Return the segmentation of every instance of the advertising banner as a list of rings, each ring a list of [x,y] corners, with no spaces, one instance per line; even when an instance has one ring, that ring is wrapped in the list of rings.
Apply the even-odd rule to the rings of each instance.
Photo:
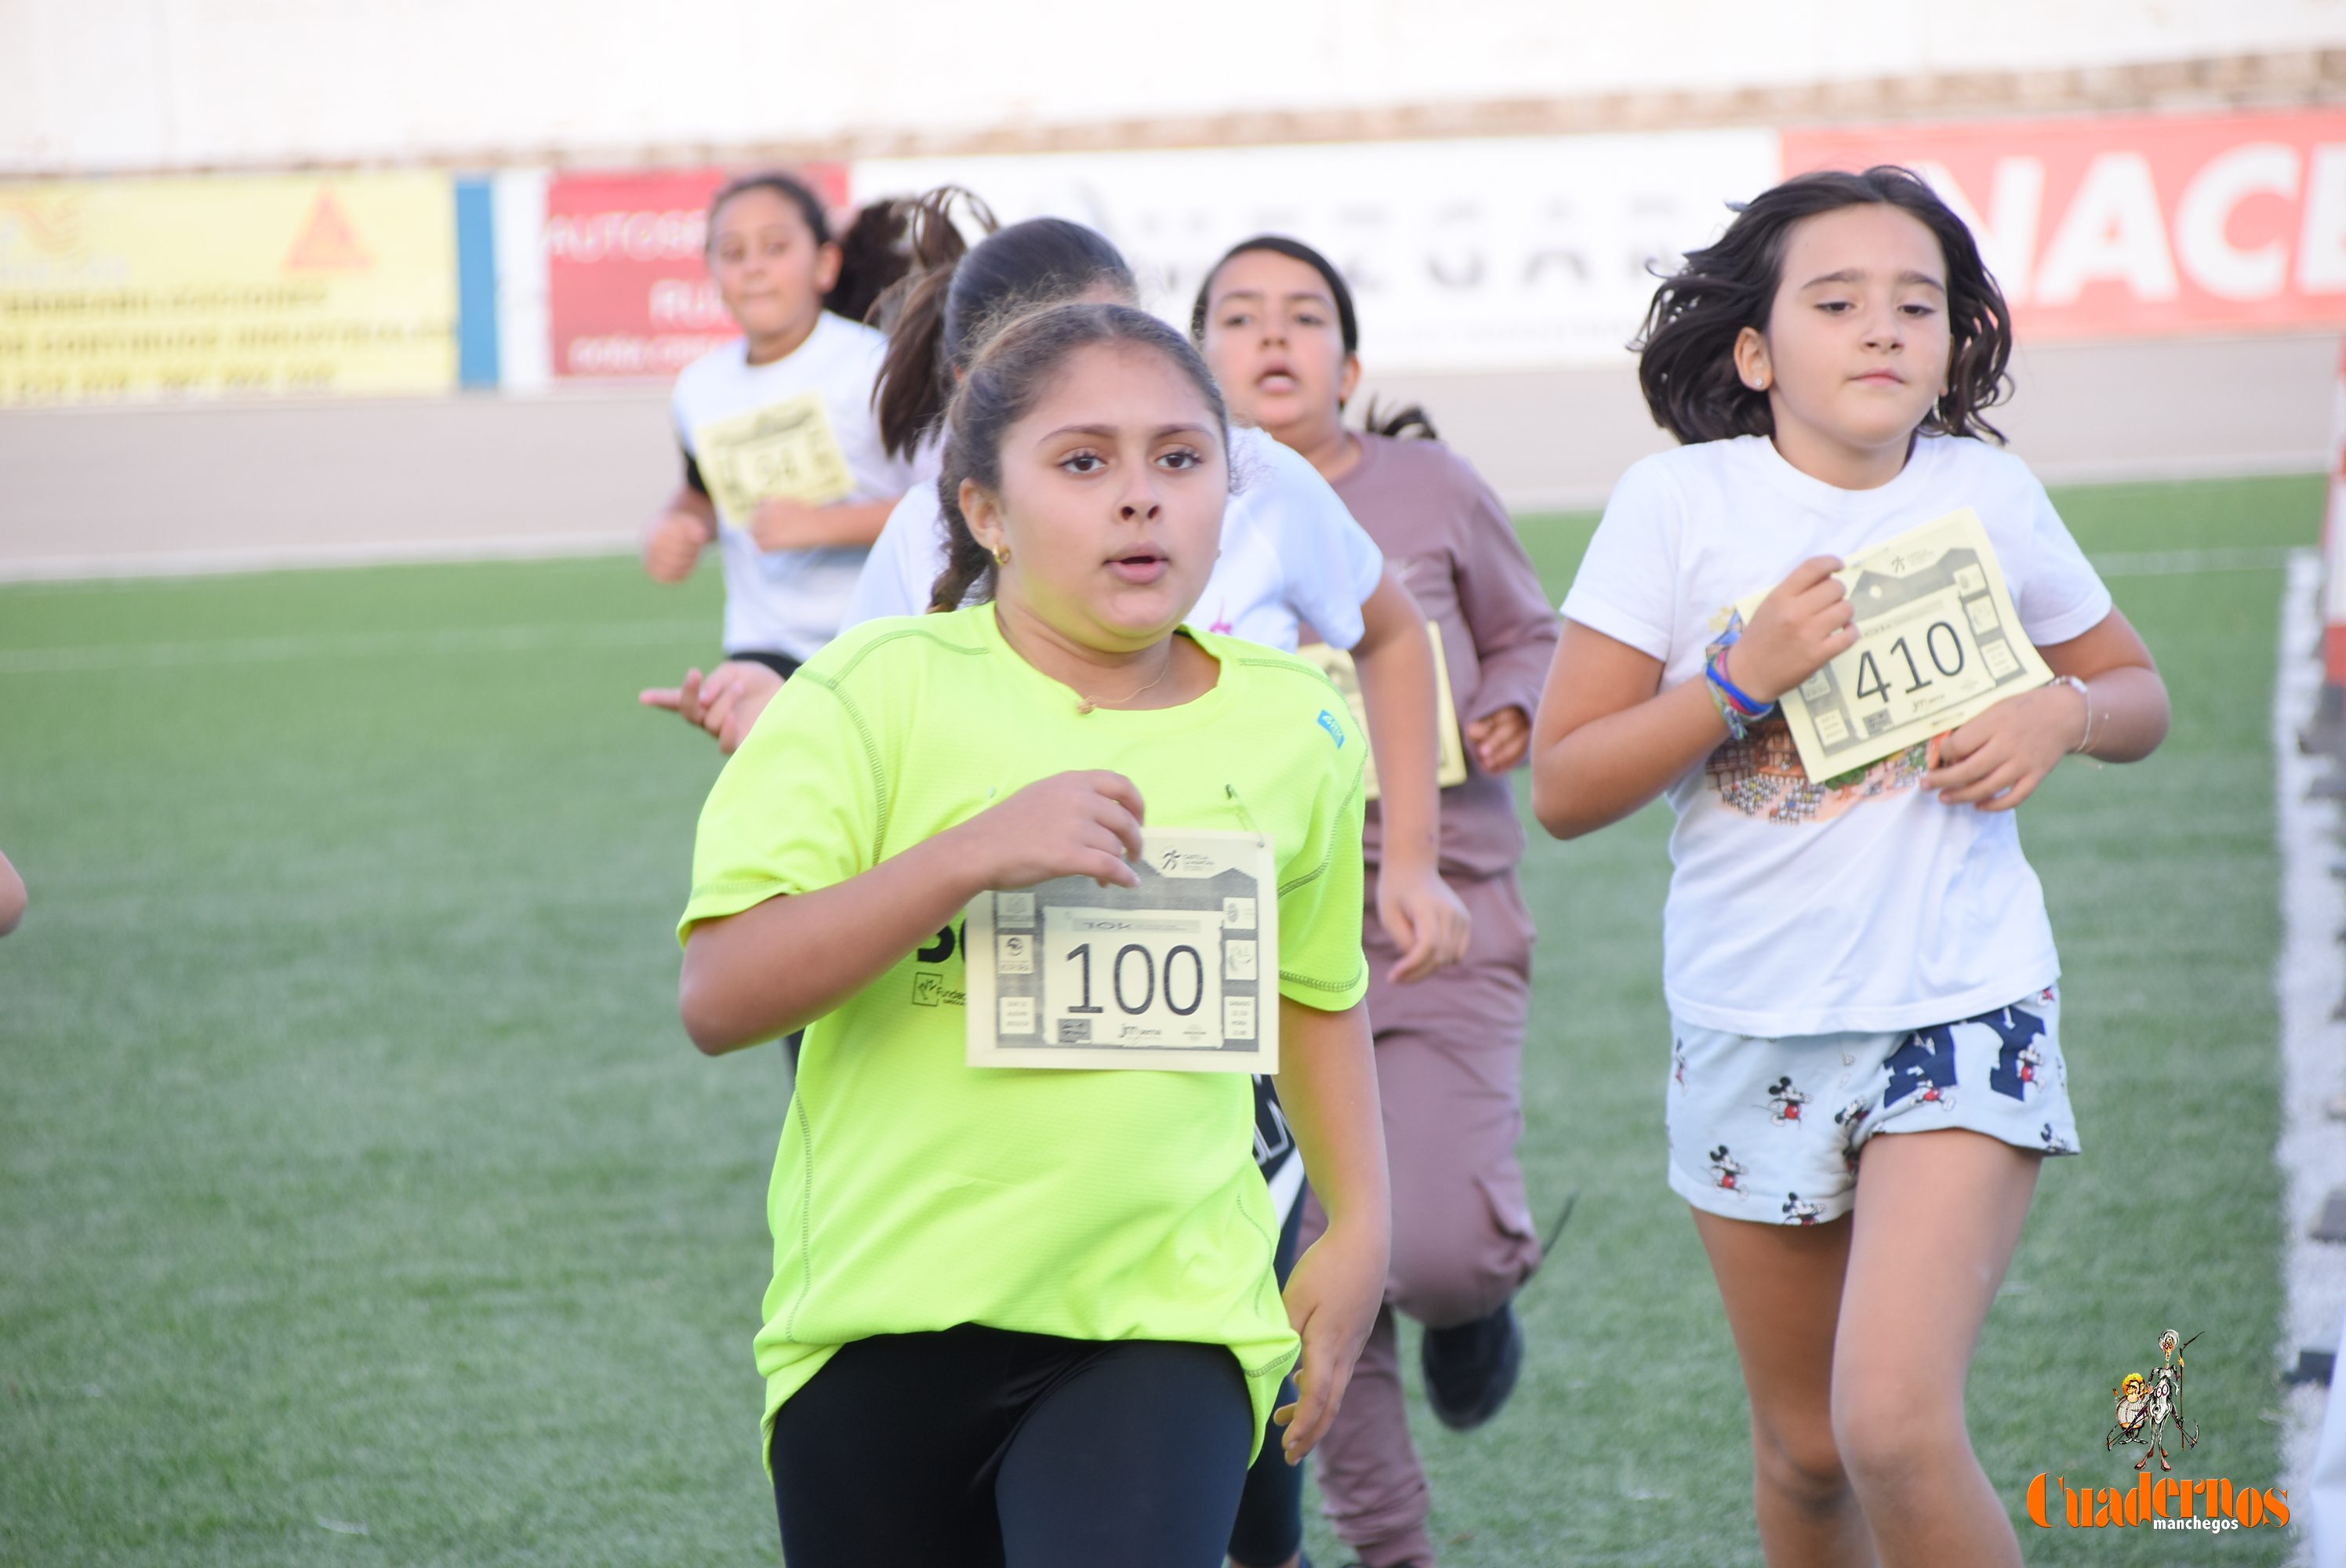
[[[452,184],[444,174],[404,173],[0,184],[0,404],[234,394],[411,393],[448,391],[455,382],[457,290]]]
[[[2104,117],[2029,121],[1792,129],[1782,134],[1785,172],[1900,162],[1923,174],[1969,223],[2012,306],[2016,331],[2025,339],[2111,339],[2230,331],[2325,331],[2346,327],[2346,109],[2267,113]]]
[[[1643,136],[1499,138],[858,161],[852,169],[856,201],[956,182],[984,197],[1005,222],[1049,214],[1086,222],[1112,238],[1137,269],[1148,307],[1186,327],[1192,298],[1206,270],[1232,242],[1266,229],[1290,235],[1321,249],[1346,275],[1359,303],[1364,360],[1372,374],[1399,370],[1493,370],[1619,361],[1654,290],[1650,270],[1715,237],[1730,216],[1727,203],[1751,196],[1777,178],[1778,137],[1772,130],[1726,130]]]
[[[705,264],[707,208],[709,199],[738,170],[703,168],[554,176],[546,188],[543,232],[550,376],[554,381],[670,377],[706,351],[738,335],[719,298]],[[797,168],[831,206],[843,206],[848,180],[842,165]]]

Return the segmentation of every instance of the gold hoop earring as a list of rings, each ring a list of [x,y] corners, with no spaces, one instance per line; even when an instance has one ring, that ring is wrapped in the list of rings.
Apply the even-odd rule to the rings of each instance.
[[[1010,559],[1011,551],[1005,543],[995,545],[992,551],[993,558],[998,565],[1007,565]]]

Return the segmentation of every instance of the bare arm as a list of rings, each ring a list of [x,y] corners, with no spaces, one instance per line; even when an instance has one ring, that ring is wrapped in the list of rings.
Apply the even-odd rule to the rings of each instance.
[[[708,495],[688,484],[680,484],[659,516],[648,527],[642,548],[642,562],[648,574],[660,583],[678,583],[688,577],[704,548],[717,537],[719,524],[714,505]]]
[[[781,677],[766,665],[747,659],[721,663],[704,678],[698,667],[689,669],[678,688],[647,688],[639,692],[639,704],[677,712],[688,722],[702,728],[716,739],[722,753],[729,755],[736,750],[784,684]]]
[[[721,1054],[799,1028],[835,1009],[951,921],[980,890],[950,830],[846,881],[806,893],[775,897],[731,917],[699,923],[687,939],[678,1008],[688,1033],[705,1054]]]
[[[5,854],[0,854],[0,935],[5,935],[19,925],[28,905],[28,896],[23,881]]]
[[[1464,956],[1471,927],[1464,906],[1439,879],[1440,803],[1434,664],[1423,613],[1388,566],[1362,608],[1363,634],[1352,651],[1366,710],[1381,792],[1383,846],[1378,881],[1379,919],[1403,953],[1392,976],[1400,981],[1416,980]]]
[[[1110,772],[1059,773],[842,882],[804,893],[777,896],[732,916],[701,921],[688,934],[678,1005],[688,1034],[706,1054],[719,1054],[776,1036],[827,1014],[926,941],[984,889],[1015,889],[1069,874],[1134,887],[1138,880],[1126,860],[1140,853],[1141,798],[1129,780]]]
[[[1625,819],[1653,799],[1727,738],[1728,728],[1698,679],[1661,692],[1662,661],[1577,622],[1566,619],[1535,722],[1532,747],[1534,813],[1542,825],[1559,840],[1575,838]]]
[[[1280,997],[1281,1064],[1276,1086],[1312,1186],[1329,1217],[1329,1228],[1296,1265],[1285,1294],[1290,1319],[1303,1341],[1296,1402],[1274,1414],[1287,1428],[1282,1448],[1290,1463],[1297,1462],[1317,1443],[1333,1420],[1383,1296],[1391,1238],[1390,1196],[1370,1027],[1364,1005],[1331,1013]]]
[[[2085,698],[2066,685],[2047,686],[2005,699],[1948,734],[1941,743],[1936,765],[1922,782],[1951,805],[1972,804],[1984,810],[2009,810],[2025,801],[2064,757],[2081,748],[2097,759],[2125,763],[2146,757],[2164,739],[2169,721],[2169,699],[2147,647],[2121,613],[2114,609],[2092,628],[2076,637],[2039,650],[2056,675],[2079,677],[2088,687]]]
[[[1620,820],[1649,801],[1727,738],[1728,728],[1701,677],[1661,691],[1662,661],[1568,618],[1540,703],[1533,738],[1535,815],[1556,838],[1573,838]],[[1764,600],[1727,657],[1737,687],[1764,704],[1798,685],[1855,640],[1854,616],[1841,585],[1831,576],[1841,563],[1821,555],[1798,565]]]
[[[1726,725],[1700,678],[1660,692],[1661,661],[1568,619],[1535,726],[1534,812],[1553,835],[1570,839],[1620,820],[1647,803],[1726,738]],[[2020,804],[2085,734],[2085,704],[2067,687],[2048,687],[2008,698],[1943,738],[1936,767],[1921,782],[1947,802],[2005,810]],[[2168,696],[2145,645],[2116,610],[2082,636],[2040,650],[2056,675],[2077,675],[2088,683],[2094,711],[2091,756],[2124,762],[2147,755],[2163,739],[2168,721]],[[1798,568],[1769,598],[1728,657],[1736,684],[1761,701],[1773,701],[1847,646],[1851,628],[1839,585],[1816,575],[1836,564],[1820,557]]]
[[[2079,637],[2039,650],[2057,676],[2075,676],[2086,681],[2090,691],[2091,742],[2085,754],[2104,761],[2123,763],[2145,759],[2164,741],[2172,718],[2168,692],[2147,647],[2121,612],[2114,611]]]

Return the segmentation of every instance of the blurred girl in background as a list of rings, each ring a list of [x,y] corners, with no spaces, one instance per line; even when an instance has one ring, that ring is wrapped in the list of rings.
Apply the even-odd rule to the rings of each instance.
[[[755,662],[784,678],[833,636],[871,541],[914,476],[910,464],[887,452],[871,402],[886,341],[878,331],[825,308],[830,302],[866,305],[903,262],[900,249],[858,220],[859,272],[849,276],[820,197],[796,176],[773,171],[737,178],[715,195],[709,218],[708,261],[722,301],[744,335],[698,359],[678,375],[670,407],[686,468],[682,484],[645,538],[644,568],[660,583],[683,582],[711,543],[721,549],[726,585],[724,646],[728,660]],[[868,216],[872,230],[885,231],[893,205]]]
[[[1524,762],[1540,685],[1557,639],[1557,620],[1504,509],[1469,463],[1435,440],[1430,421],[1414,408],[1374,431],[1352,431],[1342,419],[1361,377],[1355,304],[1343,277],[1319,251],[1289,238],[1260,235],[1231,249],[1209,275],[1194,302],[1190,326],[1239,421],[1257,425],[1312,463],[1370,535],[1438,630],[1467,756],[1466,779],[1442,791],[1440,873],[1472,914],[1472,943],[1462,962],[1417,984],[1403,984],[1391,939],[1370,930],[1371,1010],[1393,1198],[1393,1248],[1386,1300],[1321,1453],[1321,1489],[1333,1527],[1369,1568],[1433,1564],[1427,1480],[1409,1437],[1397,1356],[1396,1308],[1426,1324],[1421,1351],[1429,1403],[1445,1424],[1464,1431],[1491,1419],[1512,1391],[1522,1355],[1522,1329],[1510,1302],[1541,1260],[1515,1149],[1523,1128],[1520,1086],[1533,929],[1516,879],[1526,844],[1505,775]],[[1381,803],[1369,805],[1364,836],[1372,901],[1383,853]],[[1252,1568],[1295,1561],[1288,1554],[1239,1559]],[[1305,1213],[1305,1245],[1321,1222],[1315,1207]]]

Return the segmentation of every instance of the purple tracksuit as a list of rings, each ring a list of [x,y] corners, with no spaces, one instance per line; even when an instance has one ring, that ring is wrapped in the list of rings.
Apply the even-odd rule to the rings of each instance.
[[[1437,1328],[1480,1319],[1508,1300],[1540,1261],[1515,1147],[1523,1128],[1520,1080],[1534,930],[1515,877],[1526,843],[1506,779],[1482,772],[1469,748],[1470,778],[1442,793],[1441,873],[1473,915],[1473,942],[1464,961],[1411,986],[1383,979],[1399,956],[1374,917],[1382,821],[1371,804],[1364,840],[1371,876],[1365,942],[1372,975],[1369,995],[1392,1192],[1392,1260],[1387,1297],[1337,1420],[1318,1450],[1321,1492],[1334,1530],[1372,1568],[1413,1559],[1432,1564],[1427,1481],[1409,1437],[1396,1355],[1395,1308]],[[1362,461],[1334,487],[1428,616],[1438,623],[1461,727],[1512,706],[1533,715],[1560,627],[1505,510],[1465,461],[1434,442],[1362,435]],[[1314,1201],[1303,1219],[1307,1246],[1326,1224]]]

